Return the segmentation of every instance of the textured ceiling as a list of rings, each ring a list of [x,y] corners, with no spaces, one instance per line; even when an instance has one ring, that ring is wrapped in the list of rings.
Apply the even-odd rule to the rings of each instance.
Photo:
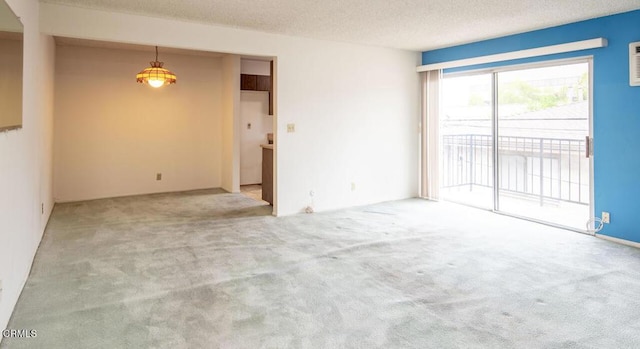
[[[124,43],[91,40],[71,38],[61,37],[55,37],[56,46],[79,46],[108,49],[116,49],[148,52],[152,59],[155,53],[154,46],[130,44]],[[171,53],[172,54],[192,55],[209,57],[214,58],[221,57],[225,54],[214,52],[199,51],[165,47],[160,47],[159,49],[160,55]]]
[[[558,25],[636,9],[640,9],[640,0],[317,0],[40,0],[44,2],[128,13],[215,24],[289,35],[422,51]]]

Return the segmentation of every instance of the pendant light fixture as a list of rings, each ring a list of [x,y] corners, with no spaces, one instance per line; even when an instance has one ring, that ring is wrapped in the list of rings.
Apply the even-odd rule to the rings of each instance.
[[[168,70],[163,67],[164,62],[158,61],[158,46],[155,47],[156,53],[156,58],[154,62],[150,62],[151,66],[146,68],[142,71],[136,75],[136,81],[140,83],[147,83],[154,88],[158,88],[164,85],[172,84],[176,83],[177,78],[175,74]]]

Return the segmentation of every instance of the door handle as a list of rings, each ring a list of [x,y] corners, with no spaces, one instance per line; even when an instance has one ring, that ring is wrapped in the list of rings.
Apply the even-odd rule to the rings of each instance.
[[[593,154],[592,142],[592,138],[588,136],[586,136],[585,139],[585,143],[586,145],[585,150],[585,154],[586,158],[590,158]]]

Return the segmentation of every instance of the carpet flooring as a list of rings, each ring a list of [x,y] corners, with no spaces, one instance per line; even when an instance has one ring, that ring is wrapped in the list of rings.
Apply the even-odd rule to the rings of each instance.
[[[640,348],[640,250],[588,236],[461,206],[413,199],[334,211],[281,217],[271,217],[271,207],[240,194],[229,194],[219,190],[198,191],[119,198],[56,205],[37,255],[29,278],[9,324],[10,329],[37,329],[36,338],[5,338],[0,348],[583,348]]]

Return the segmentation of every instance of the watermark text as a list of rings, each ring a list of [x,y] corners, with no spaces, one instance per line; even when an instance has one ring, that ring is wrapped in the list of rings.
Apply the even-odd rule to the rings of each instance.
[[[1,332],[2,338],[33,338],[37,337],[37,330],[33,329],[6,329]]]

